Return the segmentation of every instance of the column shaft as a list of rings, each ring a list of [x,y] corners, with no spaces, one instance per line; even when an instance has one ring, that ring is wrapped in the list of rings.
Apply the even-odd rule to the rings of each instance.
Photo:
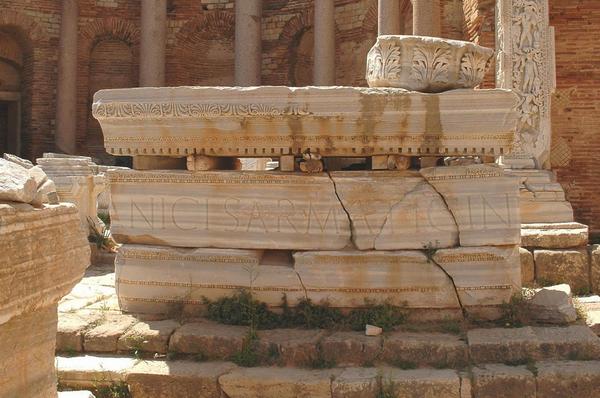
[[[397,35],[401,34],[400,6],[401,0],[378,0],[378,35]]]
[[[78,25],[78,0],[62,0],[61,21],[60,31],[57,86],[55,137],[56,150],[63,153],[70,154],[76,154],[76,125],[77,119],[76,114],[77,92],[76,86],[77,66],[77,47]]]
[[[166,41],[167,15],[167,9],[166,0],[141,0],[141,30],[140,53],[140,71],[139,82],[141,87],[151,86],[160,87],[165,85],[165,63]]]
[[[333,0],[315,0],[314,25],[314,84],[320,86],[327,86],[335,84],[335,9]]]
[[[253,86],[260,85],[261,81],[262,49],[261,27],[262,7],[262,0],[236,0],[235,5],[235,84],[241,86]]]
[[[413,0],[413,35],[423,36],[440,37],[441,35],[441,25],[440,4],[440,0]]]

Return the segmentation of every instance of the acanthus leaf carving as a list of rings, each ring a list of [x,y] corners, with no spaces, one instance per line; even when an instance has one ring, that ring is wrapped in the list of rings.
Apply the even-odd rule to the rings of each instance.
[[[450,49],[446,46],[437,46],[433,47],[421,46],[416,46],[414,50],[412,66],[412,73],[414,78],[421,82],[440,83],[448,82],[448,69],[450,61]]]
[[[367,72],[367,79],[395,79],[399,78],[401,71],[400,54],[400,48],[392,43],[388,42],[384,42],[380,45],[374,47],[369,51],[367,61],[368,65]]]

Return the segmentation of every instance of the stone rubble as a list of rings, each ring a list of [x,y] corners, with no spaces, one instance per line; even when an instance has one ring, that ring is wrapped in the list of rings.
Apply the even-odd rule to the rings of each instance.
[[[531,307],[530,315],[533,320],[542,322],[562,324],[574,322],[577,318],[577,313],[574,305],[570,287],[566,284],[547,287],[536,289],[532,298],[527,301]]]

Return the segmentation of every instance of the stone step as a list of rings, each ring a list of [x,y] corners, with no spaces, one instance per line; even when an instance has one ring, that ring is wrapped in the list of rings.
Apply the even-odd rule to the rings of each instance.
[[[76,358],[57,357],[58,378],[62,386],[70,386],[70,382],[76,381],[77,386],[97,387],[99,379],[106,383],[125,383],[133,398],[163,397],[168,398],[204,397],[255,398],[317,397],[332,398],[420,397],[443,398],[481,398],[502,397],[506,398],[541,397],[547,398],[575,396],[579,398],[597,397],[597,389],[600,384],[600,361],[551,361],[529,362],[525,365],[511,366],[497,363],[464,368],[460,370],[427,368],[405,369],[386,367],[353,367],[322,369],[267,367],[243,368],[228,362],[199,362],[183,360],[168,361],[156,360],[132,360],[128,358],[87,356]]]
[[[563,327],[481,328],[460,332],[460,325],[456,323],[456,334],[425,331],[398,331],[386,332],[380,336],[365,336],[363,332],[321,330],[315,329],[278,329],[258,331],[256,351],[258,363],[262,365],[295,366],[306,367],[319,361],[344,366],[388,365],[404,367],[458,367],[473,363],[512,363],[533,360],[581,359],[600,360],[600,338],[586,325],[574,325]],[[58,351],[72,354],[76,352],[135,355],[143,358],[172,356],[218,361],[228,361],[241,351],[248,333],[248,327],[225,325],[205,320],[198,320],[181,325],[172,320],[139,322],[124,329],[120,323],[106,317],[110,321],[83,332],[84,344],[74,349],[75,345],[58,346]],[[70,339],[60,330],[61,336],[60,342],[68,343]],[[70,330],[77,335],[83,334]]]

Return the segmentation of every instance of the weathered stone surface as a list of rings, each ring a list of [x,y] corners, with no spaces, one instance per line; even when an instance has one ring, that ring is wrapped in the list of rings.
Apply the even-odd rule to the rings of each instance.
[[[335,193],[333,183],[327,174],[306,175],[271,172],[211,171],[200,173],[169,171],[142,172],[141,171],[109,171],[113,209],[111,229],[115,238],[122,243],[158,244],[168,246],[266,249],[331,250],[344,248],[350,242],[350,228],[348,218]]]
[[[187,361],[139,361],[128,371],[127,382],[132,396],[138,398],[161,398],[188,397],[221,398],[221,393],[218,383],[218,378],[236,368],[233,363],[219,362],[202,363]]]
[[[261,250],[213,249],[190,249],[143,245],[124,245],[119,249],[115,264],[116,270],[116,283],[121,306],[124,310],[148,314],[174,314],[183,303],[190,306],[201,306],[205,297],[212,300],[231,295],[242,289],[252,290],[255,298],[272,306],[280,306],[284,292],[290,303],[295,304],[305,294],[297,274],[291,265],[262,265],[263,254]]]
[[[37,189],[37,185],[34,178],[29,174],[27,169],[15,163],[0,158],[0,201],[7,201],[29,203],[34,199]]]
[[[551,224],[521,224],[521,245],[525,247],[531,247],[553,249],[564,249],[585,246],[588,242],[588,226],[577,223],[553,223]]]
[[[557,361],[553,362],[538,362],[536,365],[538,372],[537,379],[537,396],[547,398],[561,398],[566,397],[593,398],[598,396],[598,386],[600,386],[600,361]]]
[[[524,248],[519,248],[520,259],[521,267],[521,279],[523,285],[528,285],[532,284],[535,280],[535,266],[533,254],[532,252]]]
[[[270,398],[293,397],[331,398],[331,376],[337,371],[333,370],[306,370],[290,368],[246,368],[238,369],[219,377],[219,383],[224,393],[231,398]]]
[[[370,251],[364,252],[350,251],[326,252],[294,252],[295,268],[306,290],[307,296],[315,302],[327,301],[331,305],[337,307],[359,307],[365,305],[365,299],[380,302],[386,301],[398,305],[406,305],[413,308],[458,308],[459,304],[453,285],[447,275],[421,252],[413,251]]]
[[[504,247],[462,247],[454,249],[443,249],[436,251],[433,257],[433,261],[445,270],[452,279],[458,293],[462,306],[475,306],[498,305],[509,301],[512,295],[521,289],[521,271],[519,250],[518,246],[506,246]]]
[[[371,398],[376,397],[379,392],[379,377],[378,370],[374,368],[345,368],[343,372],[332,381],[332,398]]]
[[[311,365],[319,356],[318,344],[324,336],[324,331],[320,330],[286,329],[276,329],[274,330],[266,330],[258,332],[259,341],[258,339],[259,351],[264,355],[268,355],[273,352],[277,352],[277,357],[275,361],[278,365],[303,367]]]
[[[562,283],[569,284],[571,288],[576,294],[579,292],[585,292],[589,290],[589,276],[590,268],[589,255],[586,249],[574,249],[570,250],[534,250],[534,258],[536,270],[536,277],[538,281],[543,281],[557,284]]]
[[[321,351],[323,358],[340,366],[366,366],[371,363],[377,358],[381,351],[381,346],[382,338],[366,336],[360,332],[350,332],[340,331],[332,334],[322,339],[320,343]]]
[[[567,201],[541,201],[533,199],[520,199],[520,207],[521,223],[570,223],[574,222],[573,209],[571,204]]]
[[[474,363],[491,363],[518,362],[533,358],[539,348],[539,344],[534,330],[530,327],[504,329],[502,328],[482,329],[472,329],[467,332],[467,339],[471,358]]]
[[[586,325],[573,325],[566,327],[540,327],[532,328],[540,345],[540,349],[536,356],[543,359],[576,359],[581,360],[600,359],[600,338],[593,333]]]
[[[101,315],[97,314],[87,314],[84,316],[73,313],[64,313],[59,315],[56,339],[56,351],[61,352],[69,352],[74,351],[79,352],[83,350],[83,337],[86,330],[92,325],[99,321]]]
[[[413,370],[401,370],[389,368],[384,368],[381,372],[382,384],[383,388],[388,390],[396,397],[418,398],[425,397],[435,397],[460,398],[460,379],[456,371],[452,370],[419,369]]]
[[[458,367],[463,366],[468,363],[468,348],[466,342],[457,336],[439,333],[407,332],[394,332],[384,335],[382,358],[385,362],[392,364],[402,362],[422,366],[449,367]]]
[[[36,209],[26,204],[0,204],[0,251],[3,255],[3,270],[0,274],[0,325],[14,316],[56,303],[63,296],[82,278],[85,269],[89,264],[89,245],[85,236],[78,228],[77,210],[74,206],[64,204]]]
[[[117,350],[119,338],[130,328],[137,322],[137,319],[131,316],[118,314],[108,314],[103,318],[102,318],[98,325],[86,331],[84,338],[84,348],[86,352],[116,352]]]
[[[86,355],[79,357],[56,357],[56,367],[61,385],[71,388],[96,388],[100,386],[104,386],[126,381],[127,373],[140,361],[135,358],[121,357],[117,358]]]
[[[531,309],[531,316],[533,320],[551,323],[567,323],[574,322],[577,318],[577,313],[573,304],[571,292],[569,285],[564,284],[537,289],[529,302]]]
[[[432,93],[461,88],[473,88],[479,85],[483,79],[490,60],[494,54],[493,50],[469,42],[432,37],[418,36],[383,35],[378,37],[376,43],[368,53],[366,79],[370,87],[397,87],[416,91]]]
[[[171,337],[169,344],[169,351],[179,353],[202,354],[205,358],[212,359],[228,359],[241,350],[245,338],[247,334],[248,328],[241,326],[233,326],[220,324],[208,321],[188,323],[176,330]]]
[[[452,216],[439,194],[416,172],[332,172],[331,175],[338,195],[351,220],[353,241],[358,249],[363,250],[375,249],[379,250],[420,249],[428,246],[437,247],[451,247],[458,244],[458,230]]]
[[[54,368],[54,347],[57,319],[56,304],[25,312],[0,325],[0,340],[2,344],[2,358],[0,362],[0,396],[4,398],[21,397],[43,398],[56,396],[56,376]]]
[[[590,283],[591,281],[591,290],[596,293],[600,293],[600,245],[593,245],[589,247],[591,273],[590,271],[591,278]]]
[[[498,364],[488,364],[474,367],[472,371],[473,375],[473,389],[474,397],[481,398],[536,398],[536,383],[534,375],[523,366],[509,366]]]
[[[215,156],[249,156],[298,155],[317,148],[321,156],[354,156],[358,154],[419,156],[423,153],[445,153],[453,155],[509,152],[511,148],[516,124],[515,95],[506,90],[457,90],[431,95],[390,88],[378,89],[353,87],[178,87],[110,90],[101,90],[94,95],[93,114],[102,126],[107,152],[116,155],[176,155],[190,153]]]
[[[520,227],[518,182],[516,178],[505,175],[502,169],[489,165],[474,165],[470,166],[436,167],[421,169],[421,173],[430,184],[442,195],[458,226],[460,246],[511,245],[520,243]]]
[[[137,323],[121,336],[118,341],[118,351],[127,351],[136,350],[155,353],[167,353],[169,339],[171,335],[180,324],[173,320],[164,320],[160,321],[150,321]]]

